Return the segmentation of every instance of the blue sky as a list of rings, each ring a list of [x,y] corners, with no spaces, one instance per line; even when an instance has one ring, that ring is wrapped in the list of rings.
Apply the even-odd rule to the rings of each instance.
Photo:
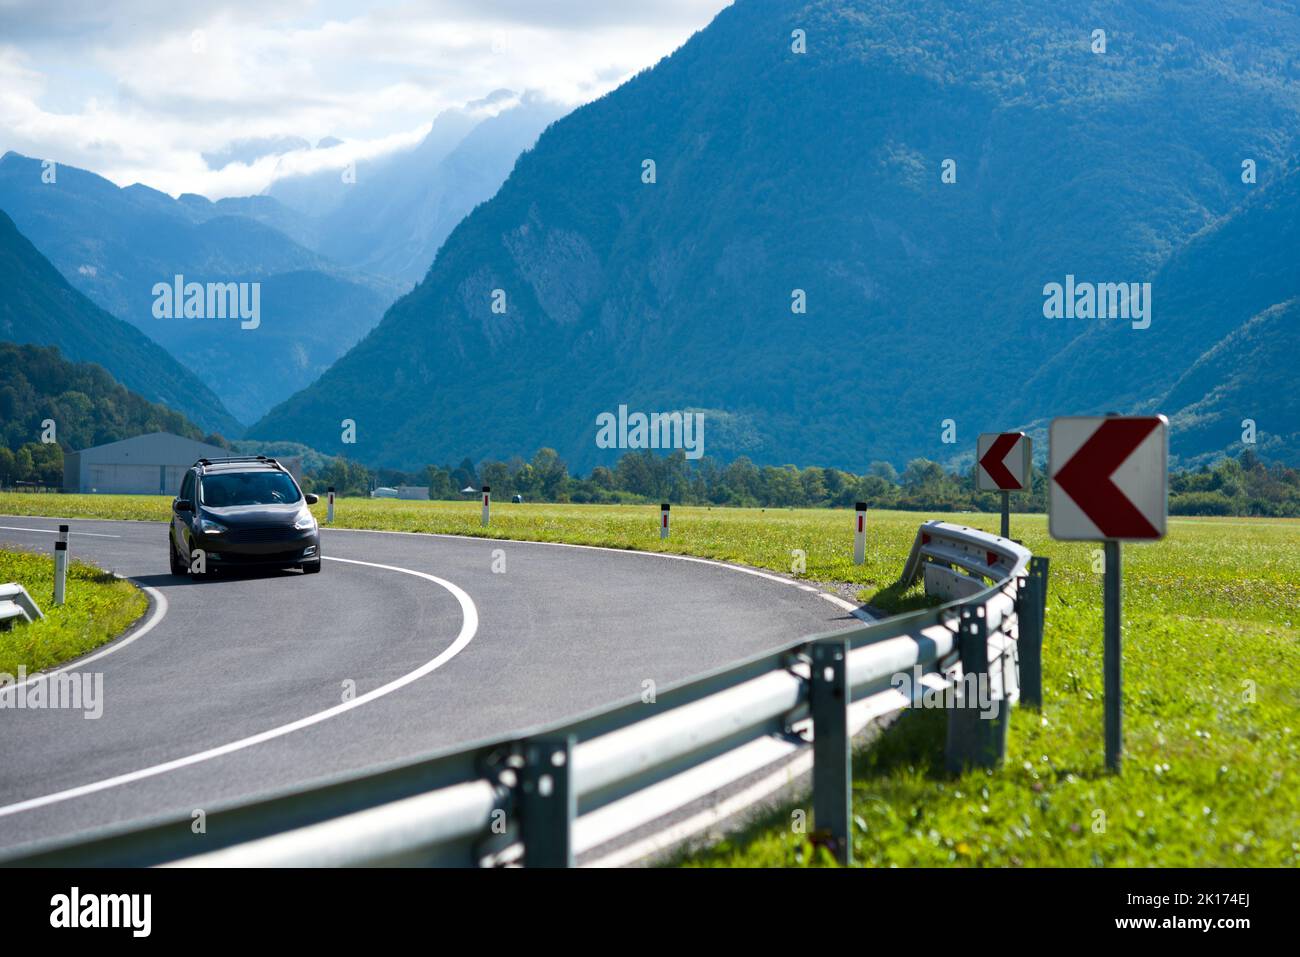
[[[418,142],[437,112],[481,99],[496,90],[530,91],[570,106],[590,101],[671,52],[727,5],[729,0],[432,0],[424,2],[339,2],[335,0],[233,0],[202,3],[154,0],[0,0],[0,148],[92,169],[123,186],[138,181],[170,193],[197,192],[214,198],[260,192],[274,177],[388,152]],[[297,137],[314,144],[327,135],[345,140],[345,145],[211,168],[203,158],[241,140]]]

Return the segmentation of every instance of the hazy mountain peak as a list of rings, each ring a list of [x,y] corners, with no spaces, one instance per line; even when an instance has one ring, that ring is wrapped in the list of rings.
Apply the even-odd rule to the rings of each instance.
[[[296,136],[282,136],[246,138],[232,141],[220,149],[200,154],[210,170],[218,171],[235,162],[251,165],[262,158],[300,150],[308,150],[312,148],[308,141]]]

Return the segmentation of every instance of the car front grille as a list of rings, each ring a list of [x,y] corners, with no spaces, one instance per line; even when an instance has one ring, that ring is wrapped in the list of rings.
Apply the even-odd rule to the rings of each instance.
[[[279,526],[247,527],[231,528],[223,538],[231,544],[258,544],[291,541],[301,537],[303,533],[287,525]]]

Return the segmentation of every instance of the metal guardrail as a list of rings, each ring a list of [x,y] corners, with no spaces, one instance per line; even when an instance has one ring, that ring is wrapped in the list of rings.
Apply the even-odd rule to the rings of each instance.
[[[31,622],[43,618],[41,610],[22,585],[17,583],[0,583],[0,630],[7,630],[17,621]]]
[[[203,836],[195,835],[189,816],[47,843],[0,859],[6,866],[206,866],[491,865],[521,861],[528,866],[572,866],[576,822],[640,791],[766,737],[790,739],[796,727],[812,727],[814,837],[844,862],[851,857],[851,737],[848,716],[851,705],[897,692],[899,675],[924,675],[932,687],[956,689],[949,706],[946,760],[950,767],[995,765],[1005,755],[1007,703],[1041,701],[1040,653],[1045,606],[1047,562],[1009,539],[944,522],[921,525],[899,584],[906,587],[922,575],[927,593],[948,599],[945,603],[858,628],[809,637],[662,691],[653,700],[602,709],[573,720],[366,772],[335,777],[260,800],[208,810]],[[970,692],[980,685],[1001,705],[989,716],[988,700]],[[920,702],[924,688],[913,687],[898,707]]]

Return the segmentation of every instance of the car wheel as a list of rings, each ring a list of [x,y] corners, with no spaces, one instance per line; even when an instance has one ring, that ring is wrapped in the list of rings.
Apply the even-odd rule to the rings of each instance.
[[[315,562],[307,563],[303,563],[301,567],[304,574],[313,574],[321,572],[321,560],[317,559]]]
[[[170,571],[172,575],[181,575],[185,574],[187,570],[177,553],[174,542],[169,533],[169,538],[168,547]]]

